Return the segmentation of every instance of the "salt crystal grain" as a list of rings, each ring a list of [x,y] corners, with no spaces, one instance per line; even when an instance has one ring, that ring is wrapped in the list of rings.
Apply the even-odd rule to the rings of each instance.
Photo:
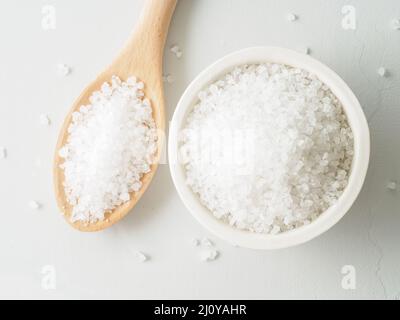
[[[212,241],[211,240],[207,238],[204,238],[201,240],[201,244],[206,247],[212,247],[214,245]]]
[[[288,13],[286,16],[287,21],[292,22],[296,21],[298,18],[296,14],[292,13]]]
[[[164,75],[163,78],[163,82],[168,83],[170,84],[174,82],[174,77],[172,75],[168,74],[166,75]]]
[[[353,136],[341,103],[329,88],[314,75],[304,70],[278,64],[269,64],[239,66],[201,91],[194,107],[187,117],[179,141],[180,152],[185,154],[184,168],[187,184],[198,197],[200,201],[215,217],[231,227],[256,233],[279,234],[312,222],[337,201],[347,185],[353,158]]]
[[[143,82],[139,82],[137,85],[137,87],[139,90],[143,90],[144,88],[144,83]]]
[[[170,50],[172,53],[176,53],[180,51],[180,50],[179,46],[175,45],[171,47]]]
[[[400,19],[393,19],[391,24],[393,29],[396,30],[400,30]]]
[[[220,253],[216,250],[206,250],[201,253],[201,260],[205,262],[210,262],[216,260],[219,254]]]
[[[132,86],[136,84],[137,82],[137,78],[134,76],[132,76],[128,78],[126,83],[128,86]]]
[[[304,47],[301,52],[307,55],[309,55],[311,52],[310,48],[306,47]]]
[[[297,49],[298,52],[308,55],[312,52],[311,51],[309,47],[301,47]]]
[[[166,77],[168,83],[173,83],[174,81],[174,77],[172,75],[168,75],[167,78]]]
[[[143,263],[149,260],[148,256],[147,256],[143,253],[139,251],[135,253],[136,258],[140,261],[139,262]]]
[[[68,76],[71,72],[71,68],[65,64],[59,64],[58,63],[57,68],[58,75],[63,77]]]
[[[44,114],[41,114],[39,120],[40,118],[40,124],[43,126],[50,126],[51,122],[51,121],[48,115]]]
[[[35,161],[34,162],[35,166],[37,167],[41,167],[42,165],[42,161],[40,157],[36,157]]]
[[[198,239],[194,238],[193,240],[192,238],[192,245],[196,247],[198,247],[200,245],[200,241]]]
[[[40,209],[41,207],[41,205],[36,201],[33,200],[28,203],[30,204],[28,204],[31,209],[36,210]]]
[[[178,59],[182,57],[183,54],[179,46],[175,45],[171,47],[170,50],[171,52],[175,54],[175,55]]]
[[[280,228],[279,226],[274,226],[271,231],[270,233],[273,235],[275,235],[279,233],[281,229]]]
[[[112,96],[110,95],[114,92],[113,91],[111,87],[108,83],[103,83],[103,85],[101,87],[101,93],[97,94],[98,97],[100,97],[100,94],[103,94],[104,98],[107,98]]]
[[[381,67],[380,67],[377,72],[378,72],[378,74],[382,77],[386,77],[388,74],[387,70],[385,69],[387,68]]]
[[[3,147],[0,147],[0,159],[6,159],[7,157],[7,149]]]
[[[94,92],[90,98],[91,104],[80,108],[72,117],[72,122],[68,130],[69,134],[66,144],[59,151],[59,156],[65,160],[61,165],[65,178],[64,188],[67,199],[72,208],[70,221],[81,221],[87,223],[93,223],[105,220],[105,214],[130,200],[131,193],[139,191],[142,186],[141,178],[149,171],[157,150],[157,130],[152,114],[151,102],[144,97],[143,89],[145,84],[132,77],[125,82],[113,76],[110,83],[104,83],[101,87],[101,91]]]
[[[393,181],[392,181],[388,183],[386,187],[388,189],[394,191],[397,189],[397,183]]]

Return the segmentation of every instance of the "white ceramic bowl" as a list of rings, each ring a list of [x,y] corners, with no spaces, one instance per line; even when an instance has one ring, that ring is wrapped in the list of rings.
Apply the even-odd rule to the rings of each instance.
[[[309,241],[326,231],[338,222],[350,208],[357,197],[363,185],[369,164],[370,144],[369,128],[363,111],[357,99],[351,90],[337,74],[320,62],[308,56],[291,50],[274,47],[256,47],[239,51],[224,57],[211,65],[198,75],[185,91],[179,102],[173,117],[170,128],[168,149],[170,169],[175,186],[183,202],[194,217],[205,227],[217,236],[235,245],[256,249],[276,249],[294,246]],[[329,208],[310,224],[281,234],[275,235],[258,234],[233,228],[223,222],[216,219],[208,209],[201,204],[197,195],[192,192],[185,182],[185,170],[176,160],[178,152],[178,134],[183,127],[188,114],[198,100],[197,96],[200,91],[235,67],[244,64],[271,62],[284,64],[304,69],[318,76],[320,80],[327,85],[342,103],[354,136],[354,159],[348,185],[335,205]]]

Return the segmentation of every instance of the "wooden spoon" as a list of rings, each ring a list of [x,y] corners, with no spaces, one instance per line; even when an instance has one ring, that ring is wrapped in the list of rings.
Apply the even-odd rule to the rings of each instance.
[[[54,164],[54,173],[55,193],[58,205],[68,222],[75,228],[81,231],[92,232],[104,229],[114,224],[123,218],[136,204],[148,187],[157,169],[164,143],[165,117],[162,72],[163,53],[169,26],[176,5],[178,0],[146,0],[145,6],[133,35],[115,61],[87,87],[76,101],[66,118],[60,133],[56,149]],[[93,92],[99,90],[104,82],[109,82],[114,74],[124,81],[131,76],[135,76],[145,83],[145,95],[152,102],[153,116],[158,130],[158,149],[155,164],[151,166],[151,171],[142,177],[143,187],[137,192],[131,194],[131,200],[107,214],[104,220],[89,224],[81,222],[70,222],[72,207],[67,201],[64,189],[64,173],[60,166],[64,161],[58,154],[59,150],[66,144],[68,137],[67,131],[72,119],[72,113],[78,110],[81,106],[89,103],[89,98]]]

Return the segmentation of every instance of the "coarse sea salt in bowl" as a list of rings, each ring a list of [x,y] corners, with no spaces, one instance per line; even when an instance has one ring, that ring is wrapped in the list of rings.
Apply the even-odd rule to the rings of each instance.
[[[320,62],[308,56],[288,49],[273,47],[256,47],[239,51],[224,57],[213,64],[196,77],[186,90],[180,100],[173,117],[170,128],[168,149],[171,174],[178,193],[185,205],[194,217],[206,228],[217,236],[237,246],[255,249],[277,249],[291,247],[309,241],[326,231],[338,222],[350,208],[356,199],[363,185],[369,164],[370,144],[369,128],[363,111],[357,99],[351,90],[337,74]],[[346,120],[346,124],[352,136],[351,145],[351,156],[347,179],[340,193],[332,204],[306,223],[302,223],[282,232],[271,232],[260,232],[236,226],[235,221],[217,218],[218,209],[212,211],[205,204],[204,197],[200,199],[199,192],[195,192],[198,187],[189,186],[187,169],[181,155],[181,137],[183,129],[187,126],[188,119],[199,102],[199,94],[239,66],[250,65],[262,65],[264,64],[274,64],[285,66],[283,72],[288,68],[303,70],[309,75],[320,81],[334,97],[342,107]],[[219,106],[210,102],[209,106],[213,110]],[[212,170],[224,170],[223,164]],[[289,134],[288,140],[282,144],[291,143]],[[215,97],[220,97],[215,87]],[[278,115],[276,120],[277,124],[282,115]],[[302,195],[306,197],[309,192],[305,191]],[[236,174],[247,174],[232,172],[232,177]],[[248,214],[247,210],[242,210],[244,215]],[[275,145],[281,147],[281,141]],[[214,171],[209,174],[219,175]],[[249,86],[246,90],[254,90]],[[211,193],[206,197],[214,197]],[[253,89],[257,90],[256,82]],[[303,113],[308,111],[303,108]],[[275,125],[275,120],[270,124]]]

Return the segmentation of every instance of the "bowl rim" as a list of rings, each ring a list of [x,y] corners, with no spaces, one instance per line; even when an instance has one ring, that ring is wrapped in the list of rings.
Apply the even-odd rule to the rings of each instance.
[[[285,248],[295,246],[306,242],[324,233],[338,222],[349,210],[358,196],[364,183],[368,169],[370,153],[370,135],[367,120],[360,104],[353,92],[343,80],[331,69],[319,61],[309,56],[289,49],[278,47],[249,47],[229,54],[219,59],[203,70],[188,86],[179,101],[170,124],[168,148],[168,158],[171,175],[177,191],[185,206],[201,225],[220,238],[234,245],[247,248],[268,250]],[[177,162],[179,144],[178,135],[188,114],[194,106],[199,91],[200,91],[236,66],[247,64],[255,64],[264,62],[279,63],[303,69],[315,75],[325,84],[329,87],[342,104],[354,136],[354,153],[352,167],[348,184],[336,204],[329,208],[310,224],[276,235],[260,234],[234,228],[214,217],[210,211],[200,203],[198,196],[186,185],[184,169],[181,164]]]

